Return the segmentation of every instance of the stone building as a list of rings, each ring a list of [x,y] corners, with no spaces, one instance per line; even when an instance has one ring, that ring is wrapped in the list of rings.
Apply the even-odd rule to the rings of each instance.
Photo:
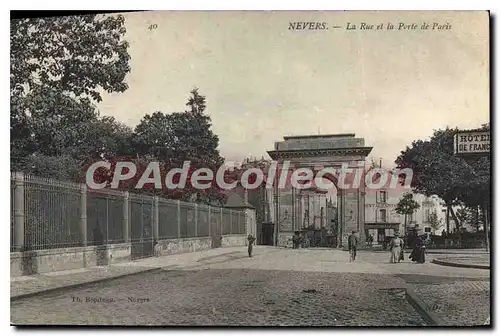
[[[398,188],[383,188],[372,192],[368,192],[365,196],[365,235],[371,235],[374,239],[374,245],[382,243],[386,237],[392,237],[396,231],[403,235],[411,230],[415,230],[420,234],[433,231],[430,226],[430,214],[435,213],[444,224],[444,216],[442,212],[441,200],[437,197],[427,197],[423,195],[415,193],[405,188],[400,187]],[[407,224],[405,229],[405,220],[404,215],[396,214],[396,208],[398,203],[404,194],[409,192],[413,194],[413,199],[421,206],[412,214],[408,215],[406,220]]]

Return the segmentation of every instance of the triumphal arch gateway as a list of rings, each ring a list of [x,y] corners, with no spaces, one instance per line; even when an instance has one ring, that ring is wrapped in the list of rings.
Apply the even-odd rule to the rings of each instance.
[[[335,134],[331,135],[285,136],[284,141],[276,142],[273,150],[268,152],[271,158],[281,166],[285,161],[289,162],[290,171],[300,168],[307,168],[318,171],[326,167],[341,169],[342,166],[357,169],[364,169],[366,156],[371,152],[372,147],[366,147],[363,138],[356,138],[354,134]],[[278,244],[282,246],[287,243],[295,231],[308,227],[323,228],[328,226],[331,219],[325,218],[325,214],[327,194],[317,188],[301,189],[291,188],[273,188],[272,214]],[[342,189],[338,187],[338,180],[330,179],[336,186],[337,204],[335,234],[337,238],[336,246],[346,246],[348,235],[353,231],[357,231],[361,242],[365,241],[364,219],[365,215],[365,184],[363,180],[357,188]]]

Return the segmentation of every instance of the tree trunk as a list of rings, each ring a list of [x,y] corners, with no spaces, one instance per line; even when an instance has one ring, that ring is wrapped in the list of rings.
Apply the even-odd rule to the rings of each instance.
[[[405,212],[404,219],[404,223],[403,232],[403,236],[407,235],[406,234],[407,220],[407,215]]]
[[[456,225],[457,233],[461,227],[461,224],[453,209],[451,205],[448,205],[449,209],[449,211],[452,217],[456,224]]]
[[[480,224],[480,207],[478,206],[476,206],[476,232],[479,232]]]
[[[488,253],[489,249],[489,238],[488,234],[489,216],[489,211],[488,206],[486,203],[484,206],[484,226],[485,238],[486,250]]]
[[[449,214],[449,209],[447,206],[446,211],[446,229],[448,235],[450,232]]]

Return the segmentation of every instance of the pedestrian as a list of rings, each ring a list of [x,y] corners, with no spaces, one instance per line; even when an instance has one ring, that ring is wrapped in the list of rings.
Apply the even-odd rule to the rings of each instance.
[[[372,235],[370,233],[369,236],[367,238],[368,246],[371,248],[373,245],[373,241],[374,239]]]
[[[356,231],[352,231],[352,233],[348,238],[348,248],[350,259],[349,257],[350,262],[353,261],[355,261],[356,255],[356,250],[358,243],[358,239],[356,235]]]
[[[256,239],[252,234],[250,234],[247,239],[248,239],[248,253],[249,257],[252,257],[253,245]]]
[[[389,245],[391,253],[390,262],[393,263],[399,263],[401,259],[400,260],[403,244],[403,240],[399,237],[399,233],[396,232],[394,236],[391,240],[390,245]]]
[[[294,249],[298,249],[300,245],[300,239],[299,232],[297,231],[295,231],[293,236],[292,239],[293,243],[293,247]]]
[[[418,236],[415,242],[415,246],[412,252],[411,257],[412,261],[414,261],[418,263],[425,263],[425,248],[426,248],[424,240],[422,237]]]

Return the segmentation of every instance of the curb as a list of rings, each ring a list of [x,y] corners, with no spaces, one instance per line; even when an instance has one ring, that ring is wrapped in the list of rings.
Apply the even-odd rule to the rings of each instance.
[[[490,269],[490,266],[488,265],[470,264],[458,263],[445,261],[437,259],[435,259],[431,262],[438,265],[453,267],[464,268],[484,269]]]
[[[443,326],[445,325],[444,321],[432,312],[427,309],[427,306],[417,295],[410,287],[406,287],[406,297],[408,301],[426,321],[432,326]]]
[[[56,287],[38,291],[12,296],[10,298],[11,303],[17,301],[28,298],[41,295],[52,294],[61,291],[83,287],[94,284],[118,279],[129,276],[141,274],[151,273],[162,270],[174,270],[195,268],[200,265],[181,266],[177,265],[169,265],[167,266],[158,266],[148,269],[109,277],[92,280],[90,281]],[[202,265],[210,265],[222,263],[226,261],[226,260],[209,263],[202,263]],[[230,254],[237,253],[235,252],[226,253],[214,256],[214,257],[218,257]]]
[[[163,269],[165,267],[157,267],[149,269],[135,272],[123,274],[94,280],[56,287],[43,290],[12,296],[10,298],[11,303],[13,302],[32,297],[37,296],[49,294],[53,294],[59,291],[64,291],[69,289],[73,289],[90,285],[103,282],[114,280],[125,277],[133,275],[141,274],[150,273]]]

